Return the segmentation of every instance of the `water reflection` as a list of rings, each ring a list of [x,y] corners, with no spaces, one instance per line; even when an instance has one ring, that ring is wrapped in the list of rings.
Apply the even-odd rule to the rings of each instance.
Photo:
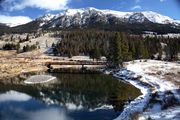
[[[8,92],[1,94],[0,95],[0,102],[14,101],[20,102],[25,101],[29,101],[27,100],[31,99],[31,97],[27,95],[22,93],[20,95],[18,92],[14,91],[8,91]]]
[[[45,104],[41,104],[43,103],[37,101],[26,94],[17,92],[15,91],[8,91],[8,92],[1,94],[0,95],[0,119],[3,120],[71,120],[71,118],[67,116],[63,109],[64,108],[59,108],[51,106],[46,106]]]
[[[0,94],[0,118],[3,118],[3,120],[17,120],[13,118],[17,118],[19,120],[46,120],[46,119],[50,120],[50,118],[53,120],[67,120],[71,119],[78,120],[100,120],[98,119],[105,120],[110,120],[117,117],[117,112],[122,110],[125,102],[132,99],[136,98],[140,94],[139,90],[130,85],[124,83],[112,77],[107,75],[97,74],[93,74],[89,75],[89,74],[84,75],[80,74],[50,74],[57,77],[57,81],[55,83],[40,85],[27,85],[21,84],[22,78],[16,79],[19,81],[14,82],[15,84],[0,83],[0,92],[3,94]],[[10,115],[7,113],[13,113]],[[14,90],[16,91],[9,91]]]
[[[72,120],[69,116],[68,118],[64,111],[58,109],[52,108],[54,109],[48,109],[37,111],[31,112],[29,115],[30,119],[28,120]]]

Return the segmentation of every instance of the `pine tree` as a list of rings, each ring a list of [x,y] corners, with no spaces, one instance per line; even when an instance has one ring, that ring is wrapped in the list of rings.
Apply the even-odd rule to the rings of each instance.
[[[13,34],[11,37],[11,41],[13,41]]]
[[[115,37],[111,44],[111,50],[113,51],[110,51],[112,55],[111,60],[112,58],[111,62],[112,60],[113,66],[118,67],[119,67],[120,64],[122,64],[122,58],[121,43],[121,37],[119,33],[117,33],[116,32]]]
[[[95,57],[98,61],[99,60],[101,55],[100,50],[97,46],[95,49]]]
[[[136,51],[135,47],[134,42],[130,42],[129,48],[132,56],[132,59],[136,59]]]
[[[158,55],[159,53],[158,58],[158,60],[161,60],[162,58],[162,51],[163,53],[161,45],[158,50]]]
[[[137,47],[138,52],[137,53],[138,59],[142,59],[144,56],[144,49],[145,51],[143,41],[140,40],[138,44],[138,49]]]
[[[26,37],[25,41],[29,41],[29,33]]]
[[[20,53],[20,43],[18,43],[16,47],[17,53]]]
[[[149,54],[146,46],[144,46],[142,53],[143,51],[142,56],[145,60],[146,59],[149,58]]]
[[[130,56],[129,51],[129,46],[126,35],[124,34],[126,33],[121,33],[121,43],[122,57],[123,61],[127,61],[129,58],[129,54]]]

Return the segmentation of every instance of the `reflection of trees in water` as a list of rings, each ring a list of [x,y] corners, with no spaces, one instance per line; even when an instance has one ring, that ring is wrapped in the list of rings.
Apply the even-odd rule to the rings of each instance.
[[[109,104],[113,105],[116,111],[120,111],[123,107],[125,101],[131,100],[138,96],[141,92],[134,87],[128,84],[123,83],[109,75],[97,74],[52,74],[52,75],[57,77],[58,79],[56,83],[45,85],[34,85],[30,86],[18,85],[7,85],[3,87],[1,87],[0,86],[1,90],[5,90],[12,89],[17,91],[26,93],[44,102],[47,98],[57,103],[60,103],[65,105],[67,103],[72,103],[78,106],[81,105],[85,108],[89,109],[89,108],[93,109],[94,108],[99,107],[105,104]]]

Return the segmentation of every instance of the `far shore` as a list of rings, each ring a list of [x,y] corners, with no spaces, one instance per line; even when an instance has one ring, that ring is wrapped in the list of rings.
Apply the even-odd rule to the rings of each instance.
[[[44,72],[49,70],[48,66],[44,63],[51,62],[68,62],[86,60],[93,62],[93,60],[88,58],[87,56],[76,56],[72,58],[63,57],[49,56],[45,54],[40,51],[32,51],[30,52],[17,54],[16,51],[6,51],[0,50],[0,75],[1,73],[0,80],[2,80],[12,78],[18,75],[26,73],[37,72]],[[69,68],[70,70],[70,71],[74,69],[80,69],[82,68],[82,65],[53,65],[51,66],[53,70],[51,70],[55,72],[59,71],[64,72],[68,71]],[[93,66],[89,65],[85,65],[84,68],[88,70],[87,71],[93,70],[97,68],[101,68],[106,66],[100,65],[95,65]],[[76,72],[74,73],[78,72],[78,70],[73,70]],[[65,70],[60,70],[63,69]]]

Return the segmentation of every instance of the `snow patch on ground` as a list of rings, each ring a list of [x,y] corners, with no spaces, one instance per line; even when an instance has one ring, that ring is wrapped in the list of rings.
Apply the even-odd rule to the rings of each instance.
[[[56,77],[51,76],[47,75],[36,75],[32,76],[23,82],[26,84],[35,84],[46,83],[51,81],[56,80]]]
[[[163,118],[163,120],[169,120],[173,117],[172,116],[176,118],[180,113],[179,108],[179,106],[173,108],[174,115],[170,116],[170,115],[165,113],[168,111],[172,111],[171,108],[163,109],[162,111],[161,105],[156,103],[155,102],[152,106],[154,107],[149,108],[150,100],[152,98],[152,94],[157,93],[158,95],[158,100],[162,103],[168,99],[167,96],[168,96],[166,92],[171,92],[179,104],[180,104],[179,84],[174,84],[179,82],[178,76],[180,71],[180,66],[178,63],[174,63],[152,60],[142,61],[144,60],[136,60],[138,61],[134,61],[125,63],[126,68],[120,69],[118,72],[114,73],[114,76],[126,81],[138,88],[140,89],[143,95],[140,96],[133,101],[124,108],[124,110],[116,120],[130,120],[134,113],[142,113],[140,118],[138,119],[143,120],[145,120],[148,113],[148,118],[150,115],[150,118],[157,120]],[[167,75],[171,76],[171,80],[167,79]],[[179,112],[175,112],[175,111],[179,111]]]
[[[172,107],[166,110],[160,111],[156,112],[158,111],[148,112],[144,112],[144,114],[140,116],[139,115],[139,120],[148,120],[146,119],[150,118],[154,120],[179,120],[180,118],[180,106],[175,106],[177,107]]]

